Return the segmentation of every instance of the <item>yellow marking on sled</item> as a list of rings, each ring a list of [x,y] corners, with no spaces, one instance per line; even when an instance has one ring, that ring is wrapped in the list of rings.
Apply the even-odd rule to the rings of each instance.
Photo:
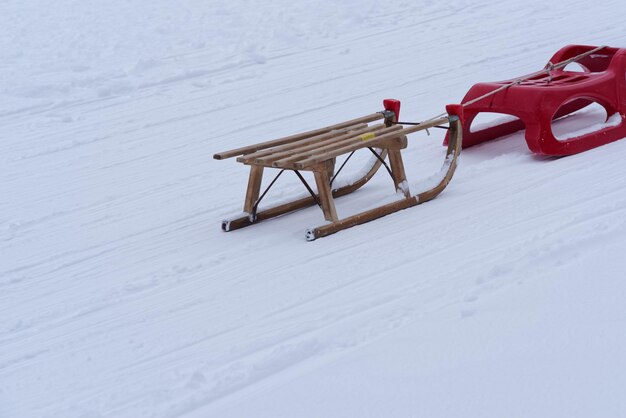
[[[376,137],[376,134],[372,132],[370,133],[366,133],[359,136],[360,137],[362,141],[366,141],[372,139]]]

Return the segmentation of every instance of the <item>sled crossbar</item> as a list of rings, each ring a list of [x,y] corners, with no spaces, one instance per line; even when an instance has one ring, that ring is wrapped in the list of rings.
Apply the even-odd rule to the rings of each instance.
[[[307,230],[306,235],[307,240],[313,240],[432,199],[442,192],[452,177],[461,147],[460,105],[448,105],[448,116],[444,116],[406,127],[398,123],[400,101],[388,99],[384,101],[385,110],[341,123],[310,131],[215,154],[214,158],[218,160],[237,157],[237,161],[251,167],[243,208],[244,215],[222,222],[223,231],[231,231],[302,208],[318,204],[321,208],[328,224]],[[449,125],[449,142],[441,178],[437,185],[417,195],[412,195],[408,187],[401,150],[406,148],[408,143],[407,135],[444,124]],[[386,167],[390,172],[399,200],[341,219],[338,216],[333,199],[351,193],[366,184],[385,162],[388,157],[390,167]],[[308,187],[311,196],[259,211],[259,202],[265,195],[261,190],[263,176],[266,168],[272,168],[284,171],[293,171],[301,178],[300,171],[309,171],[313,173],[317,190],[316,194]],[[351,156],[355,151],[368,148],[377,155],[366,174],[349,184],[336,188],[332,187],[333,180],[343,165],[335,172],[336,158],[347,154]]]

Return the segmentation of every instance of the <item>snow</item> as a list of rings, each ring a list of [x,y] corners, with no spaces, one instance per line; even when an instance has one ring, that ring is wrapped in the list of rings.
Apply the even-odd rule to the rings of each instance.
[[[426,192],[434,188],[440,184],[445,178],[454,160],[454,156],[455,152],[452,152],[452,154],[446,157],[444,161],[442,166],[439,171],[418,184],[413,193],[416,195]],[[460,155],[457,160],[460,161],[461,157]]]
[[[333,189],[338,189],[342,187],[351,185],[364,177],[371,169],[378,159],[375,155],[371,154],[368,158],[364,164],[362,164],[359,170],[355,170],[352,168],[350,175],[346,176],[344,173],[341,177],[337,176],[336,181],[333,181]],[[380,155],[382,150],[374,147],[373,151]],[[341,163],[337,164],[337,168],[341,166],[342,161]]]
[[[500,125],[506,123],[518,120],[520,119],[516,117],[511,115],[504,115],[497,113],[486,112],[482,112],[477,115],[472,124],[470,128],[470,132],[477,132]]]
[[[561,135],[558,138],[559,141],[563,141],[575,138],[598,131],[608,128],[613,127],[619,126],[622,122],[622,117],[619,113],[615,113],[607,118],[608,119],[604,122],[592,124],[583,128],[571,131]]]
[[[242,164],[210,158],[217,152],[380,111],[384,97],[401,99],[403,120],[425,120],[461,98],[473,82],[511,78],[542,68],[553,52],[567,43],[626,46],[623,28],[624,2],[462,0],[451,4],[406,0],[387,5],[368,0],[297,2],[197,1],[78,1],[8,0],[0,3],[0,192],[0,417],[210,417],[481,416],[620,417],[624,415],[626,309],[623,304],[626,239],[626,140],[562,159],[539,158],[528,151],[522,132],[465,150],[450,186],[433,201],[310,243],[303,238],[306,227],[325,223],[320,210],[314,207],[225,234],[219,222],[241,209],[248,173]],[[403,156],[412,193],[446,162],[441,131],[411,135]],[[398,196],[383,169],[366,187],[336,202],[340,217]],[[282,176],[267,197],[267,206],[304,193],[296,176]],[[338,186],[356,176],[372,154],[360,151],[337,179]],[[585,114],[556,121],[554,128],[577,131]]]

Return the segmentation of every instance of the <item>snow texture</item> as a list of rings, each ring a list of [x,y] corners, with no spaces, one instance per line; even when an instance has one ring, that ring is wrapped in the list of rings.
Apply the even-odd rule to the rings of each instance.
[[[305,227],[325,223],[320,209],[313,207],[237,231],[222,233],[219,222],[242,208],[248,171],[233,160],[213,161],[213,153],[381,111],[383,98],[402,99],[402,119],[420,121],[442,112],[445,104],[459,101],[474,82],[512,78],[542,68],[556,50],[569,43],[626,47],[623,25],[625,2],[461,0],[445,4],[423,0],[386,3],[370,0],[292,2],[88,0],[4,0],[0,10],[0,418],[215,417],[489,417],[614,418],[626,416],[626,281],[626,171],[626,140],[562,159],[541,158],[528,152],[522,132],[465,150],[453,181],[436,200],[313,242],[304,240]],[[411,192],[440,169],[446,155],[441,130],[411,135],[403,155]],[[341,217],[398,197],[383,168],[367,186],[335,202]],[[284,174],[262,203],[268,206],[305,193],[297,177]],[[350,183],[372,156],[366,151],[358,151],[337,180],[337,185]],[[553,123],[561,136],[589,126],[583,113]]]
[[[516,117],[511,115],[504,115],[496,113],[483,112],[478,115],[472,124],[470,128],[470,132],[477,132],[500,125],[506,123],[518,120],[520,119]],[[483,119],[483,118],[488,120],[482,123],[479,119]]]
[[[574,138],[580,137],[607,128],[619,126],[622,122],[622,117],[619,113],[615,113],[608,118],[606,122],[593,124],[583,128],[577,130],[571,131],[559,137],[558,140],[563,141]]]

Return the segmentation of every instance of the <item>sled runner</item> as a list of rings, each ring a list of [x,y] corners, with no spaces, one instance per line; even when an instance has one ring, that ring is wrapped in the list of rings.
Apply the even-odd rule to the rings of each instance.
[[[441,116],[407,127],[397,123],[400,107],[400,101],[388,99],[384,101],[384,111],[312,131],[215,154],[214,159],[238,157],[237,161],[251,167],[242,216],[224,221],[221,228],[225,231],[231,231],[308,206],[319,205],[328,224],[306,230],[306,239],[310,241],[339,231],[433,199],[444,190],[452,177],[461,147],[461,106],[450,104],[447,108],[448,116]],[[445,160],[439,181],[430,188],[413,195],[408,187],[401,150],[407,147],[407,135],[418,131],[449,124],[449,141]],[[348,194],[365,185],[383,165],[391,176],[399,199],[345,218],[339,218],[333,199]],[[292,171],[300,179],[311,196],[273,207],[260,210],[259,203],[276,180],[284,171]],[[332,188],[333,181],[343,166],[336,169],[335,164],[336,158],[347,154],[346,163],[354,152],[361,149],[369,149],[375,157],[369,168],[361,178],[341,187]],[[265,191],[261,193],[263,175],[267,169],[279,169],[278,173]],[[299,171],[311,171],[314,175],[317,193],[307,183]],[[381,119],[383,123],[371,124]],[[388,156],[389,166],[384,162]]]
[[[525,129],[525,139],[530,150],[535,153],[552,156],[562,156],[578,153],[626,137],[626,49],[577,45],[569,45],[556,52],[544,70],[525,76],[507,81],[475,84],[463,98],[463,148],[468,147]],[[600,104],[607,111],[607,122],[600,130],[559,141],[552,132],[552,121],[573,113],[594,102]],[[474,132],[470,128],[473,120],[481,111],[513,115],[519,119]],[[583,68],[584,72],[569,71],[564,67],[575,61]]]

